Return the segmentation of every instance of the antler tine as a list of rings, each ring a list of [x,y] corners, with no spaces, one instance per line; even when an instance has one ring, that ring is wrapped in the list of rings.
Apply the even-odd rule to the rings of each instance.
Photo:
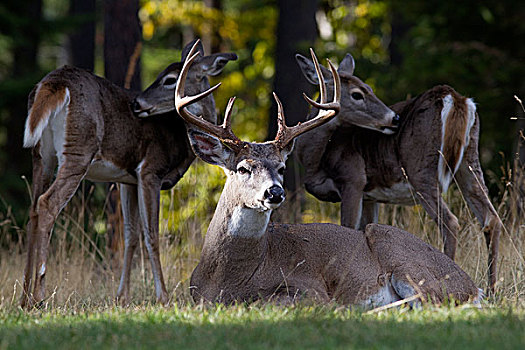
[[[278,117],[279,127],[277,135],[274,141],[281,150],[295,138],[301,134],[319,126],[327,122],[339,112],[340,108],[340,97],[341,93],[340,78],[336,69],[329,59],[328,62],[334,81],[334,97],[332,102],[326,102],[326,86],[320,69],[317,63],[316,69],[320,83],[321,99],[321,103],[316,102],[303,93],[303,95],[308,102],[319,109],[318,114],[313,118],[303,123],[300,123],[293,127],[286,127],[282,105],[274,92],[274,94],[278,107]],[[316,55],[312,55],[313,59]]]
[[[237,149],[241,148],[242,141],[236,137],[231,129],[231,112],[235,98],[230,98],[225,114],[225,119],[222,125],[216,125],[207,121],[201,117],[195,115],[184,108],[200,100],[214,92],[222,83],[219,83],[207,90],[194,96],[184,96],[185,83],[189,68],[198,55],[197,48],[198,40],[193,46],[188,55],[177,81],[175,92],[175,106],[180,116],[187,122],[196,126],[220,139],[231,147]]]
[[[312,48],[310,48],[310,52],[319,81],[320,95],[320,102],[322,103],[326,103],[327,95],[326,91],[326,87],[323,74],[322,73],[318,60]]]
[[[283,106],[280,100],[275,92],[273,92],[273,96],[276,102],[278,109],[277,120],[278,124],[278,128],[275,140],[279,140],[284,137],[287,133],[288,128],[289,129],[286,125]]]

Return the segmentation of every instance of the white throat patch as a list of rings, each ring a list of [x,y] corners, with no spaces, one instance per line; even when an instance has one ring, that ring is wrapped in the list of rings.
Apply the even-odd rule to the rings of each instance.
[[[235,207],[231,216],[228,226],[228,234],[234,236],[249,238],[260,238],[266,231],[272,210],[267,210],[262,212],[257,210],[244,207]]]

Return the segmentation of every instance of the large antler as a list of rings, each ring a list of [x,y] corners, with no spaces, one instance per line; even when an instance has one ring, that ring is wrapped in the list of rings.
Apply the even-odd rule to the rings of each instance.
[[[220,83],[203,92],[193,96],[184,96],[185,81],[190,67],[193,62],[199,54],[197,51],[197,46],[200,40],[197,40],[190,51],[185,61],[181,72],[177,81],[175,92],[175,106],[180,116],[187,122],[194,125],[211,134],[217,137],[231,148],[238,151],[243,147],[243,143],[233,132],[231,128],[231,113],[235,97],[230,98],[227,106],[225,112],[224,120],[222,125],[216,125],[207,121],[201,117],[193,114],[185,108],[209,95],[219,87]]]
[[[340,79],[337,71],[329,59],[328,62],[334,81],[334,97],[332,102],[327,102],[327,95],[325,82],[316,55],[311,48],[310,51],[315,67],[319,81],[320,95],[320,103],[316,102],[303,93],[304,98],[313,106],[319,109],[318,114],[313,118],[303,123],[300,123],[293,127],[286,127],[284,112],[281,102],[275,93],[273,94],[278,106],[278,129],[276,137],[272,142],[276,144],[279,149],[283,149],[287,145],[295,138],[301,134],[319,126],[327,122],[339,112],[340,108],[340,96],[341,92],[340,83]]]

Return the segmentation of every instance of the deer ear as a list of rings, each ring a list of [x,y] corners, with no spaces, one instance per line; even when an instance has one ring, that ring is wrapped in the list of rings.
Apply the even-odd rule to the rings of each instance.
[[[223,167],[225,167],[233,153],[234,152],[224,145],[222,143],[218,138],[203,132],[195,130],[190,128],[188,131],[188,136],[192,147],[196,155],[205,162]]]
[[[296,54],[296,60],[303,74],[306,78],[311,84],[318,85],[319,81],[317,75],[314,64],[311,60],[300,54]],[[333,80],[331,73],[327,68],[322,65],[320,65],[323,75],[324,79],[328,82]]]
[[[286,161],[288,157],[292,152],[294,148],[295,143],[295,139],[294,139],[281,151],[281,155],[282,155],[284,161]]]
[[[221,73],[225,66],[229,61],[237,60],[237,55],[234,53],[218,53],[212,55],[203,57],[199,62],[200,67],[201,65],[202,73],[205,75],[211,76],[215,76]]]
[[[197,40],[200,40],[197,38],[193,40],[184,47],[181,54],[181,62],[184,62],[186,59],[191,49]],[[202,40],[197,46],[198,51],[202,57],[203,55],[204,57],[204,51],[202,43]]]
[[[338,72],[343,72],[352,76],[355,68],[355,61],[353,57],[350,53],[347,53],[345,57],[341,62],[338,69]]]

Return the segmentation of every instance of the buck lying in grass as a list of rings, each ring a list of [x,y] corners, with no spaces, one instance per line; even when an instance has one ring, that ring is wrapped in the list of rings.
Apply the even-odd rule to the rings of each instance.
[[[238,139],[231,130],[231,114],[234,98],[230,99],[225,114],[224,123],[220,126],[210,123],[186,110],[187,106],[211,93],[217,86],[199,95],[187,97],[183,96],[186,73],[195,56],[190,53],[177,82],[175,104],[178,112],[188,122],[203,130],[189,129],[189,138],[196,155],[206,162],[219,166],[226,172],[227,180],[205,239],[200,262],[191,276],[191,293],[194,300],[230,303],[237,301],[249,302],[261,299],[282,302],[293,302],[299,297],[306,297],[323,302],[334,300],[346,304],[358,304],[366,307],[383,305],[418,295],[438,304],[450,296],[459,301],[479,301],[479,291],[469,276],[444,254],[407,232],[393,227],[371,224],[363,232],[332,224],[303,224],[293,225],[269,223],[270,213],[284,201],[283,176],[285,160],[292,150],[295,137],[326,122],[336,114],[340,108],[339,77],[334,67],[329,63],[335,84],[334,100],[327,104],[323,78],[319,75],[321,95],[319,104],[307,98],[311,104],[319,108],[318,116],[294,127],[286,127],[282,105],[277,97],[279,129],[275,140],[263,143],[250,143]]]

